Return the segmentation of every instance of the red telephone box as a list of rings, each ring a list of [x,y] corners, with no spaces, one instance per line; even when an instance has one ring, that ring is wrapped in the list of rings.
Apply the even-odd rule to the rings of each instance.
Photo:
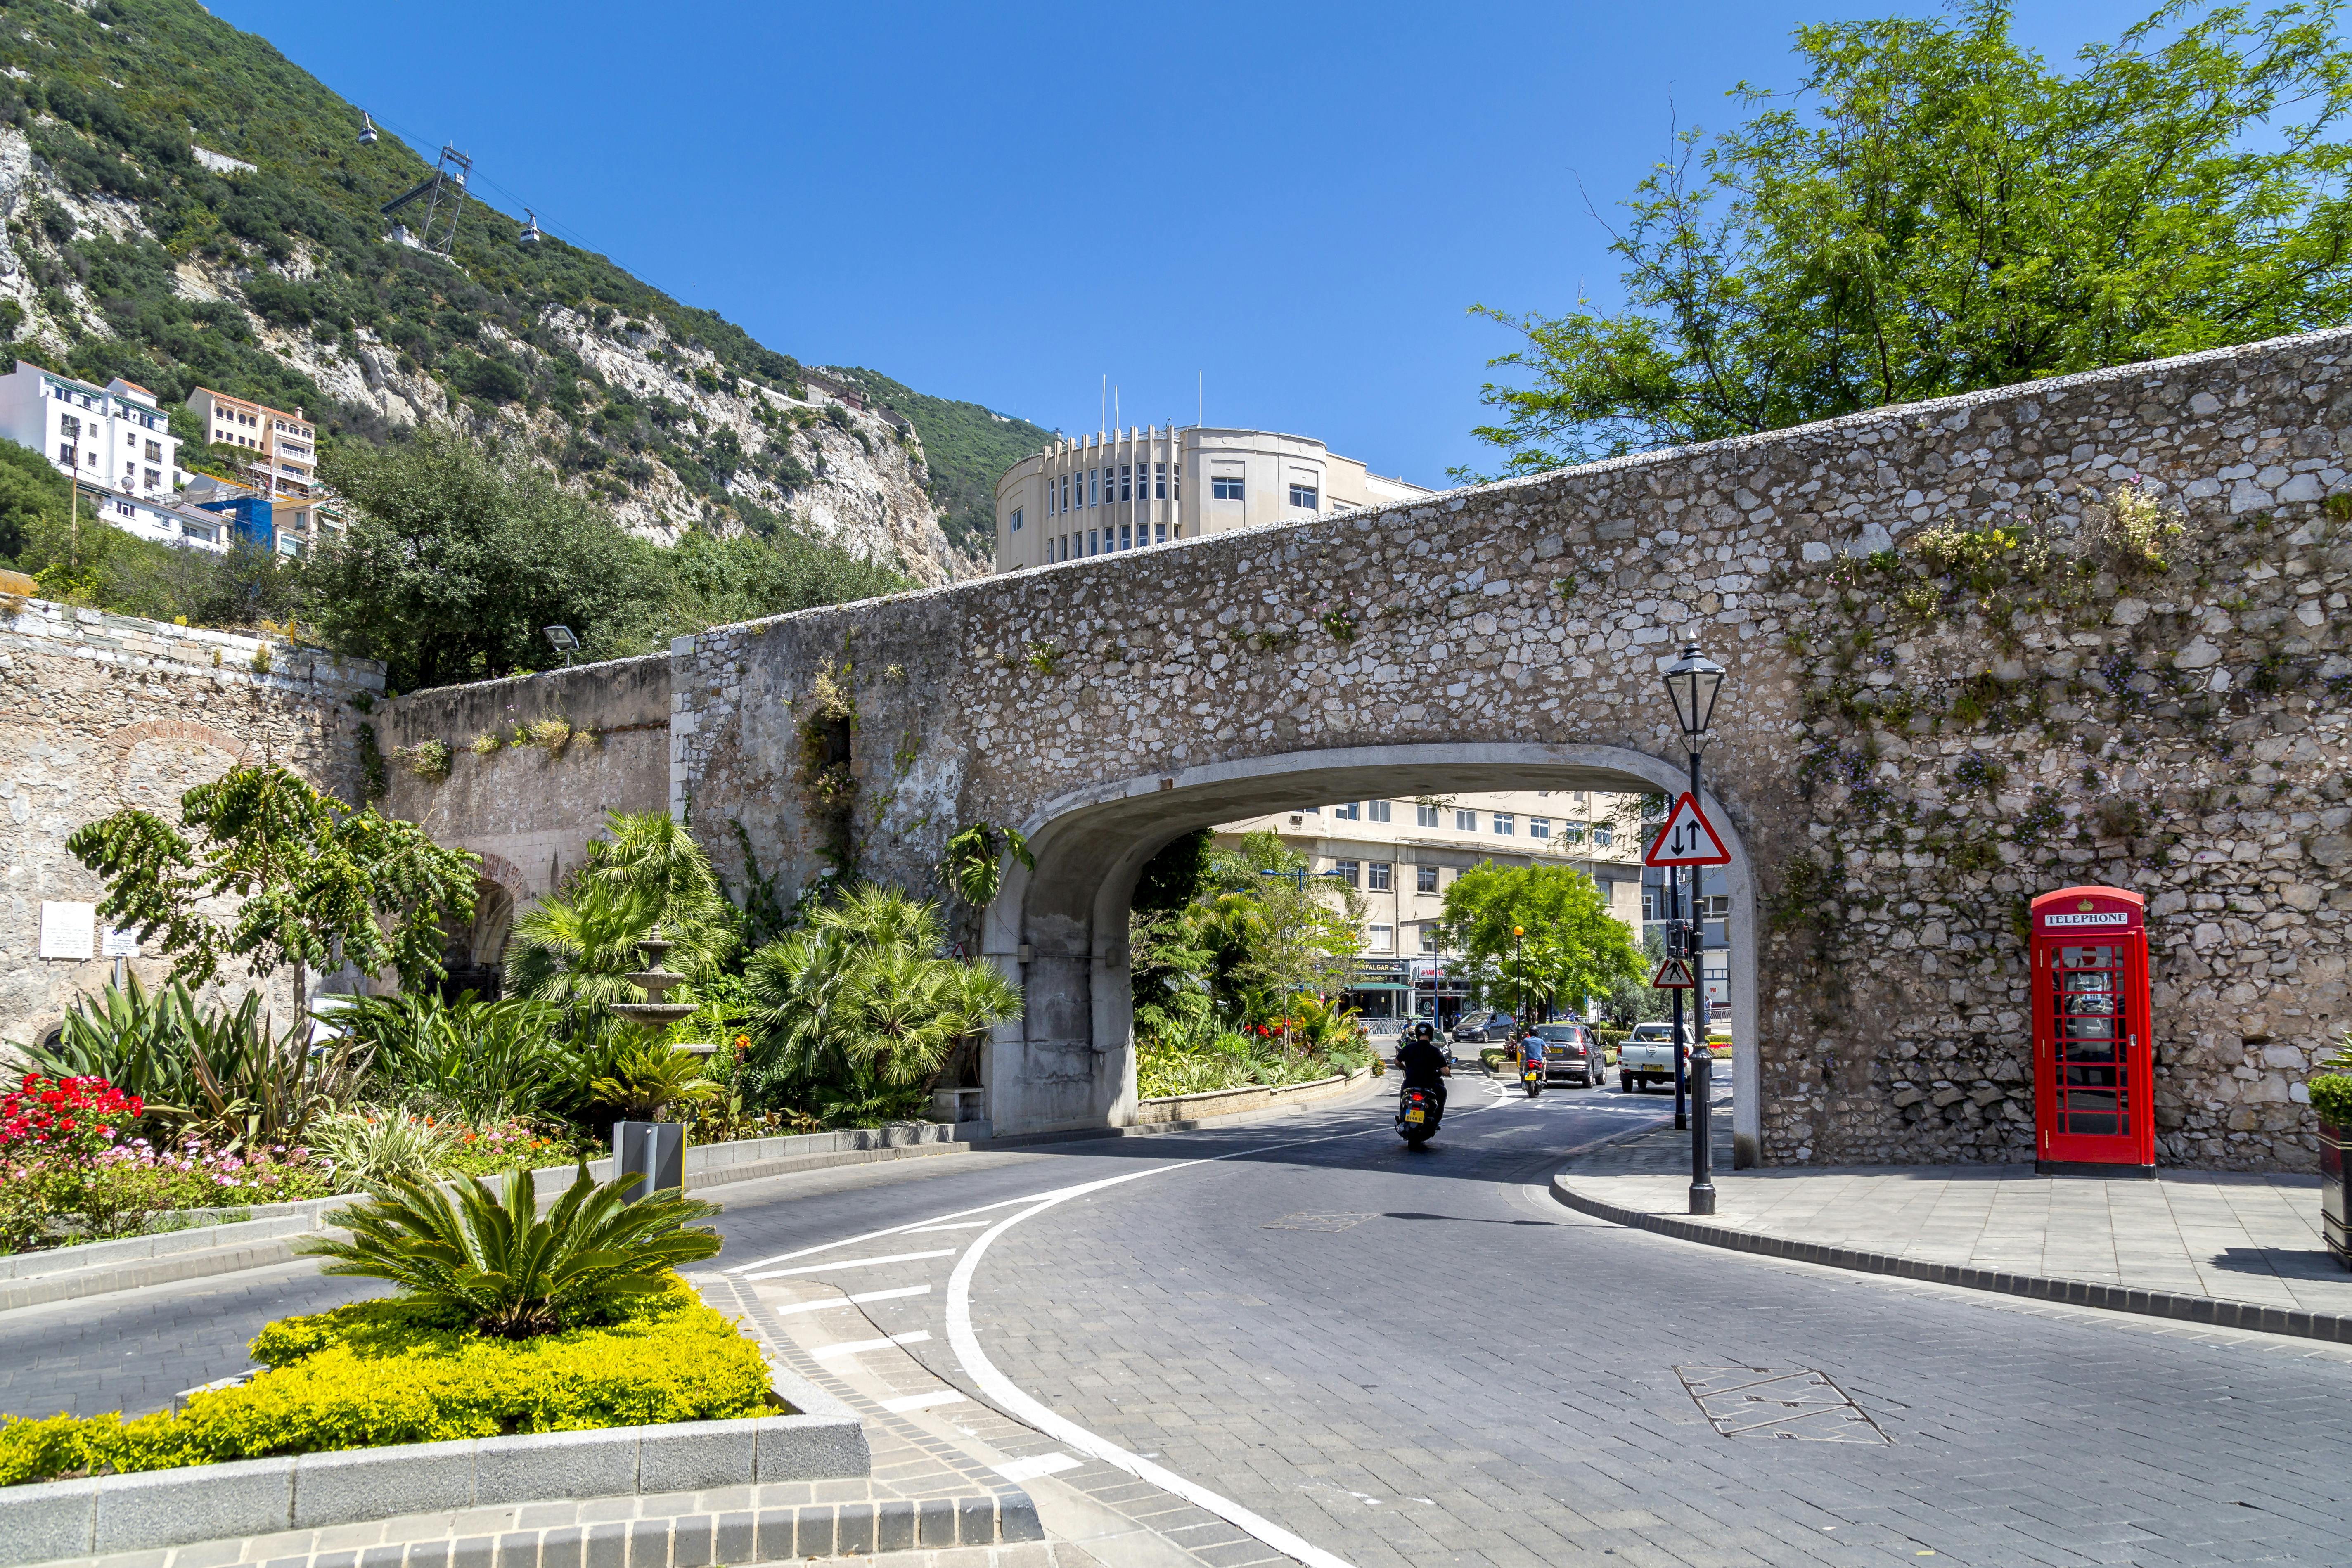
[[[2041,895],[2031,905],[2038,1173],[2152,1177],[2155,1173],[2152,1051],[2145,899],[2138,893],[2109,887],[2074,887]]]

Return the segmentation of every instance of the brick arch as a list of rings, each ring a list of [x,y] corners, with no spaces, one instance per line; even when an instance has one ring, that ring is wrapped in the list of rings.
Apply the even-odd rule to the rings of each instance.
[[[492,883],[507,891],[518,910],[530,900],[525,875],[515,864],[502,856],[491,851],[478,851],[481,863],[478,874],[482,879]]]
[[[255,761],[255,751],[250,742],[212,725],[185,720],[157,720],[134,722],[110,733],[106,742],[126,756],[140,741],[152,739],[190,741],[207,745],[231,755],[240,764]]]

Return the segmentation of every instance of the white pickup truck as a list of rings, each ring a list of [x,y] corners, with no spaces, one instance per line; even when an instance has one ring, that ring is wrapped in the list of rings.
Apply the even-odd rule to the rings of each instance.
[[[1674,1026],[1668,1022],[1649,1022],[1637,1025],[1619,1047],[1618,1072],[1621,1089],[1630,1091],[1656,1084],[1670,1088],[1674,1080],[1675,1049]]]

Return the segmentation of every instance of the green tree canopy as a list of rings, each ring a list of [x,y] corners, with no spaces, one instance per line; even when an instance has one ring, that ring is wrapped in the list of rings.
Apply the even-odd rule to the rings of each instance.
[[[62,529],[67,521],[68,502],[68,481],[42,454],[13,441],[0,440],[0,558],[17,563],[46,523]],[[36,572],[45,560],[24,567]]]
[[[1444,945],[1462,954],[1459,967],[1480,1002],[1510,1008],[1519,1002],[1577,1005],[1588,995],[1608,995],[1619,980],[1640,975],[1642,965],[1634,934],[1610,911],[1595,881],[1583,872],[1565,866],[1500,867],[1486,862],[1460,874],[1446,890],[1443,914]],[[1514,927],[1525,929],[1524,939],[1514,939]]]
[[[1611,249],[1623,261],[1622,310],[1579,306],[1558,316],[1473,307],[1524,340],[1491,364],[1524,373],[1523,384],[1484,389],[1499,419],[1476,430],[1516,474],[1664,446],[1773,429],[1855,411],[2336,324],[2352,299],[2344,114],[2352,101],[2352,56],[2338,43],[2339,0],[2252,13],[2179,0],[2058,72],[2012,41],[2007,0],[1960,0],[1945,15],[1809,25],[1794,36],[1800,79],[1794,91],[1734,89],[1748,119],[1710,141],[1694,127],[1634,193]]]
[[[224,959],[244,958],[257,977],[292,963],[298,1010],[303,1005],[304,973],[351,964],[373,977],[390,963],[408,986],[441,978],[442,921],[463,922],[473,915],[478,856],[437,845],[412,824],[383,817],[371,807],[354,812],[281,766],[239,767],[182,795],[181,821],[194,839],[148,812],[128,808],[78,829],[68,840],[68,850],[108,881],[98,911],[173,957],[173,979],[201,984],[217,976]],[[202,906],[226,895],[242,900],[225,921]]]

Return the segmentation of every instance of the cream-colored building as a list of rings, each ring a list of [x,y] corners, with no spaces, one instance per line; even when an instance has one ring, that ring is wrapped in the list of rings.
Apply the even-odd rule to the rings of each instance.
[[[1009,468],[997,483],[996,565],[1006,572],[1254,525],[1300,521],[1343,509],[1413,500],[1433,492],[1398,478],[1380,476],[1308,437],[1244,429],[1150,426],[1065,440]]]
[[[315,427],[299,409],[290,413],[200,387],[185,399],[185,405],[199,417],[212,445],[245,447],[252,453],[236,477],[258,495],[271,501],[277,549],[283,554],[301,554],[332,534],[340,521],[332,509],[323,506],[316,477],[317,446]]]
[[[1601,793],[1521,791],[1349,802],[1309,807],[1220,825],[1216,837],[1230,847],[1247,832],[1272,831],[1307,858],[1311,874],[1338,873],[1361,898],[1363,955],[1350,994],[1372,1015],[1382,994],[1397,997],[1396,1014],[1410,1014],[1416,987],[1423,1005],[1450,988],[1438,983],[1443,957],[1437,932],[1446,890],[1463,872],[1484,862],[1504,866],[1569,865],[1593,876],[1613,915],[1626,925],[1638,946],[1644,919],[1639,796]]]

